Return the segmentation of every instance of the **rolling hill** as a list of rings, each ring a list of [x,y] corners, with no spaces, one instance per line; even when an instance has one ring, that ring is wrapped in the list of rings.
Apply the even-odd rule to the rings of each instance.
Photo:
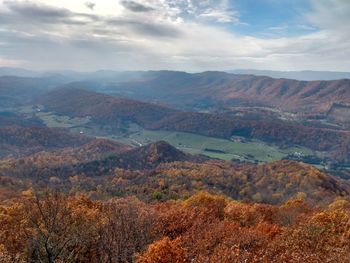
[[[302,119],[325,119],[336,124],[348,124],[350,111],[350,79],[308,81],[304,81],[280,78],[274,78],[263,76],[232,74],[221,72],[206,72],[190,74],[185,72],[163,71],[133,72],[119,72],[107,71],[90,74],[81,74],[76,83],[67,83],[73,79],[64,75],[53,75],[38,78],[12,77],[8,76],[0,77],[0,99],[3,106],[22,105],[29,102],[45,92],[63,84],[67,89],[81,87],[95,91],[144,101],[161,103],[171,105],[176,108],[188,110],[229,110],[233,107],[241,106],[248,107],[266,107],[272,110],[293,113]]]
[[[182,198],[200,191],[207,191],[224,195],[237,200],[242,200],[262,203],[281,204],[297,196],[304,196],[309,202],[328,203],[337,198],[350,198],[350,185],[348,181],[332,176],[311,166],[293,161],[278,161],[261,165],[245,164],[235,164],[228,162],[208,159],[198,156],[185,154],[165,142],[159,142],[135,149],[128,149],[123,146],[106,141],[87,143],[81,147],[61,149],[54,152],[40,153],[27,157],[16,159],[6,159],[0,162],[0,179],[6,183],[10,177],[14,185],[32,182],[38,186],[43,185],[70,191],[79,185],[78,189],[92,191],[97,188],[107,195],[115,195],[122,196],[135,195],[141,199],[148,200],[155,198],[163,200],[178,198]],[[17,183],[18,179],[25,180]]]
[[[159,72],[148,72],[139,77],[139,79],[121,82],[107,83],[100,90],[106,92],[141,99],[156,100],[182,108],[190,109],[193,108],[201,108],[205,109],[238,106],[262,106],[274,108],[289,112],[299,113],[307,117],[320,115],[326,117],[329,110],[335,105],[342,105],[349,112],[350,94],[350,79],[345,79],[326,81],[303,81],[288,79],[276,79],[264,76],[246,75],[232,74],[220,72],[207,72],[192,74],[181,72],[161,71]]]
[[[214,137],[229,139],[233,136],[240,136],[257,139],[282,146],[298,145],[307,147],[313,150],[331,152],[332,158],[342,162],[348,162],[350,154],[348,150],[350,143],[350,132],[302,125],[298,122],[277,120],[278,119],[248,119],[217,113],[210,113],[188,112],[175,110],[162,105],[131,100],[80,89],[64,88],[50,92],[39,98],[38,102],[44,105],[47,110],[73,117],[89,117],[94,124],[101,125],[107,125],[120,128],[125,128],[128,123],[132,122],[141,126],[145,129],[156,130],[178,131],[204,135]]]
[[[130,146],[119,143],[106,140],[94,140],[80,146],[72,147],[67,147],[53,151],[44,151],[20,158],[7,158],[0,161],[0,174],[14,178],[40,179],[45,181],[49,180],[52,176],[59,178],[67,178],[74,175],[83,175],[91,177],[112,175],[116,168],[139,170],[147,170],[156,168],[159,164],[178,161],[201,162],[207,160],[205,157],[192,155],[181,152],[174,147],[165,142],[161,141],[137,148],[132,149]]]
[[[149,184],[157,188],[157,181],[165,180],[165,186],[162,193],[170,195],[171,189],[178,189],[181,185],[183,192],[192,193],[198,190],[204,190],[218,192],[235,199],[267,203],[281,203],[295,196],[300,192],[305,193],[308,199],[319,202],[326,202],[336,197],[348,197],[350,193],[350,185],[347,181],[339,179],[323,172],[309,165],[304,164],[292,161],[280,161],[259,165],[234,165],[226,162],[218,161],[207,161],[209,162],[195,164],[182,162],[163,164],[158,167],[152,177],[148,177]],[[133,183],[137,184],[136,178]]]
[[[53,171],[67,171],[63,169],[68,166],[80,165],[94,161],[104,160],[112,155],[120,154],[131,150],[132,148],[127,145],[111,141],[100,139],[95,139],[82,145],[71,147],[71,146],[48,151],[50,150],[45,149],[39,152],[29,155],[21,157],[8,157],[0,160],[0,174],[13,178],[26,178],[32,180],[42,177],[46,178],[47,180],[58,173]]]
[[[43,122],[38,118],[32,116],[28,116],[24,114],[17,114],[13,112],[7,111],[3,111],[5,112],[0,112],[0,127],[9,126],[20,126],[24,127],[39,126],[44,126]]]
[[[65,129],[41,127],[34,127],[4,126],[6,127],[0,127],[0,159],[8,156],[12,156],[16,157],[30,155],[44,150],[47,151],[51,151],[67,147],[73,147],[80,146],[92,140],[92,139],[80,134],[74,134]]]
[[[67,87],[67,88],[57,89],[42,96],[36,101],[45,106],[47,110],[53,111],[64,115],[80,117],[90,116],[94,121],[99,122],[108,123],[112,125],[119,125],[119,122],[131,121],[141,125],[148,123],[157,121],[176,111],[165,106],[127,99],[123,99],[100,93]]]
[[[1,108],[13,107],[17,107],[29,103],[34,99],[59,85],[61,85],[66,82],[60,77],[43,77],[39,78],[29,77],[5,76],[1,76],[0,79],[0,102]]]
[[[117,167],[129,169],[141,169],[139,170],[148,169],[152,169],[156,167],[162,163],[168,163],[178,161],[193,161],[193,162],[205,160],[207,158],[198,156],[187,154],[177,149],[164,141],[160,141],[138,148],[134,149],[120,156],[118,162]]]
[[[301,71],[282,71],[262,70],[240,69],[229,71],[229,73],[247,75],[268,76],[274,78],[283,78],[301,80],[307,81],[320,80],[331,80],[346,79],[350,79],[350,72],[343,72],[321,71],[313,71],[309,70]]]

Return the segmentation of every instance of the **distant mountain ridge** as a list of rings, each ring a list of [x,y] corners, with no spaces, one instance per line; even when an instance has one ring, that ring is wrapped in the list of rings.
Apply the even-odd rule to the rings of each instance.
[[[265,70],[243,69],[238,69],[236,70],[226,71],[229,73],[248,75],[266,76],[274,78],[284,78],[291,79],[308,81],[321,80],[333,80],[346,79],[350,79],[350,72],[323,71],[313,71],[309,70],[301,71],[281,71]]]
[[[138,80],[126,82],[118,82],[106,84],[100,91],[113,94],[120,94],[127,97],[131,96],[138,99],[143,98],[150,100],[156,100],[179,107],[218,108],[240,106],[262,106],[280,109],[286,111],[307,114],[324,114],[336,103],[345,105],[350,103],[350,79],[345,79],[330,81],[302,81],[286,79],[275,79],[263,76],[245,75],[232,74],[221,72],[206,72],[194,74],[175,72],[164,71],[160,72],[150,72]]]
[[[320,117],[341,122],[349,122],[346,117],[350,115],[350,79],[343,79],[328,81],[321,80],[313,81],[302,81],[282,78],[276,79],[270,77],[262,76],[231,74],[223,72],[206,72],[190,74],[185,72],[167,71],[125,72],[101,71],[93,73],[76,73],[81,75],[80,80],[70,83],[72,79],[63,75],[39,78],[0,77],[0,101],[3,100],[3,105],[7,104],[12,105],[18,96],[23,96],[22,101],[27,101],[35,96],[58,86],[63,85],[77,88],[81,86],[90,90],[140,100],[168,104],[181,109],[192,110],[220,109],[241,106],[251,107],[258,106],[299,114],[308,118]],[[340,117],[336,116],[339,112]]]
[[[124,78],[132,78],[133,76],[148,72],[146,71],[126,71],[104,70],[100,70],[88,72],[80,72],[72,70],[30,70],[22,68],[4,67],[0,67],[0,76],[7,76],[30,77],[46,77],[50,76],[59,75],[69,77],[76,80],[80,80],[88,78],[110,78],[114,76],[119,75],[119,77],[124,76]],[[246,69],[236,69],[234,70],[230,70],[222,71],[228,73],[248,75],[264,76],[268,76],[274,78],[285,78],[290,79],[310,81],[317,80],[329,80],[350,79],[350,72],[328,71],[303,70],[301,71],[286,71],[268,70]]]
[[[0,76],[8,76],[27,77],[39,77],[43,74],[42,73],[35,71],[25,69],[21,68],[7,67],[0,67]]]
[[[0,76],[0,107],[8,107],[21,106],[30,103],[35,98],[47,92],[52,89],[65,83],[65,80],[61,77],[57,76],[47,77],[29,77],[7,76]]]

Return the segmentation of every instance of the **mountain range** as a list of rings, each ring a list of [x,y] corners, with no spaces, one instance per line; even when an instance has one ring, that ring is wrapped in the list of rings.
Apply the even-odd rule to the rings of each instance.
[[[109,72],[98,72],[88,76],[79,81],[72,82],[71,78],[63,75],[37,78],[0,77],[0,99],[3,105],[10,105],[27,102],[51,89],[60,86],[89,89],[94,91],[151,102],[157,102],[170,105],[176,108],[191,110],[229,110],[234,107],[264,107],[274,111],[279,111],[294,114],[301,118],[325,119],[330,122],[348,124],[350,115],[349,102],[350,79],[345,79],[326,81],[302,81],[287,79],[278,79],[262,76],[232,74],[221,72],[207,72],[191,74],[183,72],[163,71],[135,72]]]
[[[240,74],[247,75],[266,76],[274,78],[282,78],[300,80],[308,81],[319,80],[327,80],[350,79],[350,72],[324,71],[315,71],[311,70],[297,71],[284,71],[268,70],[246,69],[236,69],[234,70],[226,70],[227,73]],[[111,70],[101,70],[93,72],[79,72],[71,70],[58,70],[44,71],[23,69],[23,68],[0,67],[0,76],[8,76],[31,77],[42,77],[56,75],[62,75],[71,78],[75,80],[80,80],[88,78],[105,78],[112,77],[118,74],[125,76],[132,77],[132,72],[123,72]]]
[[[281,71],[265,70],[243,69],[238,69],[234,70],[228,71],[227,72],[236,74],[264,76],[275,78],[282,78],[300,80],[308,81],[319,80],[331,80],[346,79],[350,79],[350,73],[348,72],[323,71],[313,71],[309,70],[299,71]]]
[[[185,132],[220,138],[230,139],[233,136],[240,136],[257,139],[268,142],[273,142],[282,146],[297,145],[308,147],[316,151],[324,151],[331,152],[333,156],[340,159],[344,158],[343,150],[346,152],[350,145],[350,132],[348,131],[310,126],[306,126],[301,123],[276,119],[248,119],[237,116],[232,116],[220,113],[207,113],[182,111],[161,105],[122,98],[81,89],[67,88],[61,88],[48,93],[38,98],[36,102],[42,105],[48,110],[61,115],[65,115],[73,117],[89,118],[91,123],[104,126],[109,125],[113,130],[125,128],[131,123],[135,123],[148,130],[161,130]],[[346,156],[344,160],[349,159]]]
[[[349,192],[346,173],[337,170],[350,164],[350,131],[348,125],[350,80],[346,79],[327,81],[304,81],[220,72],[191,73],[168,71],[126,72],[101,71],[91,74],[67,71],[58,73],[35,76],[10,76],[0,77],[0,97],[2,101],[0,115],[0,174],[6,182],[11,179],[18,189],[34,182],[70,189],[72,185],[67,179],[76,177],[82,180],[82,187],[87,191],[101,185],[109,195],[134,193],[149,200],[158,190],[165,196],[183,196],[173,189],[182,188],[191,193],[203,189],[218,191],[234,198],[279,203],[297,194],[298,189],[307,192],[313,200],[321,200],[322,193],[329,198],[347,196]],[[245,161],[260,163],[257,157],[246,153],[239,155],[230,155],[229,163],[218,159],[226,152],[215,146],[219,139],[244,152],[245,147],[265,145],[255,151],[267,151],[272,148],[282,151],[293,149],[274,160],[280,160],[270,164],[252,164]],[[331,174],[291,160],[305,161],[325,168],[329,163],[337,168],[330,168]],[[157,136],[162,135],[165,141],[171,132],[184,140],[171,145]],[[270,198],[262,193],[262,188],[269,185],[265,182],[270,182],[274,189],[269,190]],[[189,138],[199,141],[200,151],[192,146]],[[149,136],[156,136],[157,141],[149,140]],[[148,185],[149,189],[143,191],[143,184]],[[138,136],[144,136],[144,140],[139,141]],[[335,178],[340,173],[344,179]],[[198,155],[203,152],[211,155]],[[270,159],[272,153],[266,152]],[[287,189],[291,183],[293,189]],[[212,172],[210,166],[216,167]]]

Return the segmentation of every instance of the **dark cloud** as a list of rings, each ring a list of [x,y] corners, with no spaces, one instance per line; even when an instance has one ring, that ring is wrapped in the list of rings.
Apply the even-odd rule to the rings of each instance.
[[[71,12],[69,10],[62,8],[57,8],[44,5],[39,5],[34,3],[28,2],[18,2],[6,1],[4,4],[14,13],[27,17],[37,17],[56,18],[69,17]]]
[[[134,12],[149,12],[154,10],[154,8],[144,5],[141,4],[134,1],[130,1],[124,0],[125,1],[121,1],[121,4],[127,9]]]
[[[133,23],[133,27],[138,33],[151,36],[158,37],[170,37],[175,38],[180,36],[181,32],[178,30],[172,27],[164,25],[159,24],[141,23]]]
[[[37,4],[30,2],[14,2],[6,1],[4,3],[10,11],[10,13],[6,12],[0,13],[0,22],[5,25],[8,24],[22,24],[22,26],[28,25],[28,26],[34,23],[56,24],[67,25],[83,25],[87,23],[87,22],[96,21],[100,18],[97,16],[91,14],[75,13],[67,9],[53,7],[41,4]]]
[[[85,6],[91,10],[93,10],[96,5],[95,3],[91,2],[85,2]]]
[[[51,7],[52,6],[41,5],[29,2],[12,2],[9,1],[5,2],[11,13],[0,13],[0,21],[2,24],[17,25],[22,28],[26,26],[34,26],[37,24],[42,25],[42,28],[49,25],[70,25],[85,26],[92,30],[95,26],[100,27],[95,22],[100,22],[108,27],[112,27],[109,36],[115,34],[117,29],[126,29],[132,32],[148,36],[157,37],[177,37],[181,34],[179,30],[173,26],[151,22],[144,22],[140,20],[132,20],[112,18],[107,18],[91,14],[75,13],[67,9]],[[142,5],[138,6],[137,3],[132,3],[130,6],[139,8],[137,10],[147,9],[147,7],[141,7]]]
[[[141,21],[131,20],[113,19],[109,19],[104,22],[109,26],[114,27],[120,27],[127,28],[131,31],[133,31],[143,35],[146,35],[156,37],[178,37],[182,34],[181,33],[178,29],[172,26],[163,24],[155,23],[143,22]]]

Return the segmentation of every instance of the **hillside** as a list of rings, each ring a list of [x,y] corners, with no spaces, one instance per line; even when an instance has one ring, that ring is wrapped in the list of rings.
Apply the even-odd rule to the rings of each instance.
[[[6,111],[8,112],[0,112],[0,127],[9,126],[21,126],[25,127],[38,126],[44,126],[44,125],[40,119],[32,116],[26,116],[22,114],[16,114],[12,112]]]
[[[227,116],[218,114],[192,113],[179,112],[149,126],[149,128],[164,130],[172,130],[195,133],[210,136],[225,138],[229,138],[234,135],[249,138],[254,138],[269,142],[274,142],[281,145],[302,145],[315,150],[327,151],[339,149],[343,146],[350,144],[350,132],[333,130],[329,129],[312,127],[301,125],[300,123],[277,120],[264,119],[260,120],[248,119]]]
[[[128,96],[128,94],[139,99],[143,97],[152,100],[158,100],[179,107],[191,108],[195,107],[206,108],[214,107],[215,108],[236,106],[240,105],[251,106],[266,106],[292,112],[301,113],[306,115],[313,114],[326,114],[335,102],[344,105],[350,104],[350,80],[346,79],[327,81],[303,81],[288,79],[275,79],[265,76],[243,75],[239,75],[220,72],[207,72],[192,74],[181,72],[161,71],[159,72],[149,72],[138,79],[119,83],[111,84],[106,88],[101,88],[108,92]]]
[[[6,76],[0,76],[0,102],[1,108],[12,107],[16,107],[30,103],[34,99],[52,89],[59,85],[61,85],[65,82],[63,78],[57,77],[50,77],[34,78],[28,77]]]
[[[96,139],[80,146],[70,147],[48,151],[44,150],[25,157],[15,158],[5,158],[0,161],[0,175],[15,179],[16,178],[24,178],[35,181],[39,178],[43,178],[48,180],[59,173],[59,171],[64,174],[65,167],[69,166],[80,165],[91,162],[103,160],[109,156],[123,153],[131,150],[130,146],[115,142],[100,139]]]
[[[94,121],[108,123],[112,125],[119,125],[119,122],[131,121],[141,125],[145,123],[156,121],[165,117],[169,114],[176,111],[164,106],[132,100],[117,98],[112,96],[74,88],[63,88],[52,91],[40,97],[37,102],[45,106],[48,110],[60,113],[64,115],[81,117],[90,116]]]
[[[87,88],[109,94],[152,102],[157,101],[174,107],[192,111],[200,109],[208,110],[228,110],[232,107],[242,106],[249,107],[267,107],[273,110],[297,113],[300,118],[324,118],[336,124],[348,124],[350,96],[350,79],[323,81],[304,81],[280,78],[276,79],[264,76],[232,74],[221,72],[207,72],[191,74],[183,72],[163,71],[150,71],[148,72],[110,72],[104,77],[103,73],[82,76],[80,82],[67,84],[71,79],[62,75],[38,78],[11,77],[7,76],[0,77],[0,100],[3,107],[10,107],[27,103],[41,95],[46,91],[52,89],[61,84],[67,89],[76,88]],[[44,102],[45,96],[38,102]],[[131,99],[128,104],[134,104]],[[100,109],[101,115],[105,109]],[[89,111],[82,111],[83,115]],[[56,91],[57,96],[62,94]],[[101,102],[105,99],[101,97]]]
[[[237,200],[241,200],[274,204],[280,204],[301,193],[310,201],[317,203],[326,203],[337,197],[349,198],[350,192],[350,184],[346,181],[327,174],[311,166],[292,161],[279,161],[262,165],[233,165],[227,162],[219,161],[208,161],[203,163],[181,162],[162,164],[156,168],[154,172],[146,176],[141,172],[136,172],[117,170],[113,180],[116,184],[114,187],[110,186],[105,189],[113,190],[122,193],[135,194],[142,198],[152,198],[153,192],[158,192],[160,198],[165,200],[175,198],[182,198],[183,196],[190,195],[198,191],[208,191],[223,194]]]
[[[143,147],[132,149],[125,145],[104,140],[98,142],[94,141],[80,147],[68,148],[52,152],[43,152],[28,157],[17,159],[6,159],[0,162],[0,174],[16,178],[39,179],[47,182],[53,176],[60,178],[67,178],[74,175],[81,175],[91,177],[101,177],[113,175],[115,169],[119,168],[137,170],[146,170],[153,169],[162,163],[181,161],[200,162],[208,159],[207,158],[183,153],[165,142],[159,142],[147,145]]]
[[[59,114],[66,115],[73,117],[89,117],[93,123],[100,125],[107,125],[112,127],[125,128],[129,122],[136,123],[145,129],[175,131],[186,132],[221,138],[229,139],[233,136],[240,136],[257,139],[271,143],[275,143],[283,147],[294,145],[304,146],[316,151],[325,151],[332,154],[330,156],[340,162],[348,163],[350,154],[347,150],[350,144],[350,132],[309,126],[305,126],[297,122],[274,119],[269,118],[265,119],[247,119],[239,117],[216,113],[202,113],[178,111],[161,105],[120,98],[104,94],[79,89],[63,88],[46,94],[39,99],[39,103],[43,104],[47,110],[53,111]]]
[[[88,162],[96,160],[101,160],[113,154],[119,154],[128,151],[132,149],[130,146],[116,142],[100,139],[94,139],[87,143],[80,146],[71,147],[67,147],[53,151],[42,151],[29,156],[18,158],[11,158],[5,159],[4,163],[6,162],[9,166],[16,167],[26,166],[27,167],[34,166],[39,169],[41,168],[58,167],[68,165],[72,165],[80,163]]]
[[[121,153],[115,154],[100,161],[94,161],[86,163],[82,163],[69,167],[73,173],[82,174],[89,176],[101,176],[113,174],[114,169],[119,168],[137,170],[144,170],[153,169],[162,163],[166,163],[178,161],[199,161],[206,160],[206,158],[186,154],[178,150],[166,142],[160,141],[161,142],[152,143],[142,147],[132,149]],[[69,175],[67,172],[65,175]]]
[[[311,166],[293,161],[278,161],[261,165],[245,164],[233,164],[229,162],[209,160],[200,156],[188,155],[177,150],[164,142],[160,142],[143,147],[129,150],[121,145],[112,145],[108,142],[99,142],[100,147],[90,144],[76,148],[71,148],[49,153],[39,153],[28,157],[17,159],[6,159],[0,162],[0,174],[4,185],[12,180],[12,187],[22,189],[33,184],[40,188],[44,186],[67,191],[73,191],[78,185],[81,190],[100,195],[102,194],[111,197],[115,195],[122,196],[136,195],[138,198],[149,201],[155,200],[163,200],[183,198],[202,190],[224,195],[237,200],[274,204],[280,204],[295,196],[302,196],[310,202],[320,204],[328,203],[337,198],[350,198],[350,186],[349,182],[326,173]],[[107,146],[109,151],[101,151]]]
[[[28,262],[54,254],[61,262],[69,262],[71,257],[87,259],[83,262],[109,262],[111,258],[118,258],[121,262],[150,263],[231,262],[235,263],[244,262],[260,263],[263,258],[268,262],[349,262],[349,241],[350,203],[345,200],[336,200],[328,206],[314,207],[300,197],[292,199],[280,206],[244,203],[233,200],[221,195],[215,195],[203,192],[190,196],[184,200],[150,203],[146,203],[131,197],[106,200],[96,200],[92,197],[51,193],[39,195],[32,191],[26,191],[21,195],[0,205],[0,242],[2,249],[0,256],[1,262],[13,262],[14,257],[22,262]],[[64,246],[68,241],[71,246]]]
[[[7,127],[0,127],[0,158],[8,156],[13,156],[15,157],[24,156],[39,152],[44,150],[49,151],[55,150],[60,148],[69,147],[80,146],[92,140],[83,135],[70,133],[68,130],[56,128],[38,127],[33,126],[33,127],[5,126]]]
[[[350,79],[350,72],[323,71],[312,71],[308,70],[302,71],[282,71],[262,70],[239,69],[230,71],[228,72],[230,73],[247,75],[268,76],[274,78],[281,78],[301,80],[305,81],[322,80],[331,80],[346,79]]]
[[[148,169],[152,169],[156,167],[162,163],[168,163],[176,161],[197,161],[204,160],[207,158],[186,154],[167,143],[163,141],[159,141],[139,148],[134,149],[121,155],[118,161],[117,167],[121,168],[132,169],[141,169],[139,170]]]

